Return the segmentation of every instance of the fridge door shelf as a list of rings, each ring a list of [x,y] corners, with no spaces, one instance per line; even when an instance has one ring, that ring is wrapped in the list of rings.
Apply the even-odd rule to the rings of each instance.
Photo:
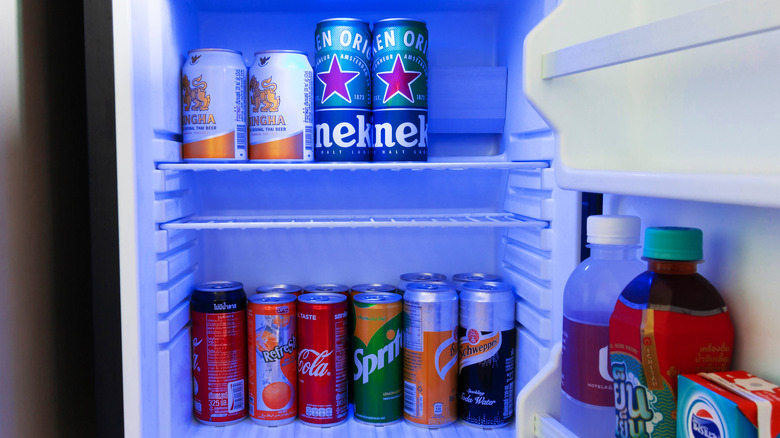
[[[549,163],[540,161],[515,162],[486,160],[482,161],[471,160],[460,162],[453,161],[441,162],[432,161],[426,162],[323,162],[301,163],[269,163],[253,162],[231,163],[161,163],[156,166],[161,170],[216,171],[287,171],[302,170],[306,171],[323,170],[333,171],[338,170],[370,170],[374,171],[385,170],[448,170],[491,169],[501,170],[514,169],[537,169],[549,167]]]
[[[349,215],[315,216],[231,217],[218,217],[196,216],[161,224],[160,228],[169,230],[178,229],[205,230],[244,229],[343,228],[414,228],[433,227],[438,228],[453,227],[468,228],[472,227],[503,228],[516,228],[520,227],[543,228],[547,226],[547,222],[528,218],[510,213],[462,213],[460,214],[437,214],[389,215]]]

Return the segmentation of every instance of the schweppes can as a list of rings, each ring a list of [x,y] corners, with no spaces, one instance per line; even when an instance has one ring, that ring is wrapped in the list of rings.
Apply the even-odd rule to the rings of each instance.
[[[182,73],[182,159],[189,161],[243,161],[247,159],[246,104],[246,79],[247,71],[240,52],[226,49],[197,49],[189,51]]]
[[[367,22],[351,18],[335,18],[321,21],[317,24],[315,35],[316,54],[314,63],[315,145],[315,160],[320,161],[371,161],[371,85],[370,62],[372,53],[370,28]]]
[[[404,357],[404,418],[412,425],[423,427],[441,427],[453,423],[457,418],[457,403],[456,399],[458,359],[458,296],[453,286],[447,284],[409,283],[404,296],[404,324],[403,335]]]
[[[256,51],[254,60],[249,70],[249,107],[248,111],[249,131],[249,159],[254,160],[294,162],[310,162],[314,160],[313,145],[313,72],[305,52],[289,50]]]
[[[512,288],[509,284],[489,281],[463,283],[460,298],[459,349],[458,384],[458,416],[465,423],[481,427],[499,427],[508,424],[514,416],[514,378],[516,338],[515,323],[515,300]]]
[[[374,24],[373,36],[372,87],[372,100],[374,136],[373,153],[373,161],[426,161],[428,148],[427,132],[428,128],[428,33],[425,21],[402,18],[394,18],[379,21]]]
[[[351,383],[354,387],[355,419],[360,422],[371,424],[388,424],[401,421],[403,400],[402,387],[403,360],[402,355],[402,335],[403,307],[401,295],[393,293],[373,292],[354,295],[354,335],[352,339],[352,350]]]

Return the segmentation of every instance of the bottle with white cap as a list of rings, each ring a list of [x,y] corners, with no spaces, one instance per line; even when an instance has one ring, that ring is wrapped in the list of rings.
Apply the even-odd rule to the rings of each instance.
[[[575,268],[565,286],[563,300],[563,327],[561,423],[581,438],[614,436],[615,422],[614,396],[609,367],[609,321],[616,302],[624,287],[645,269],[644,265],[637,257],[641,227],[640,218],[633,216],[605,216],[587,217],[587,241],[592,255]]]

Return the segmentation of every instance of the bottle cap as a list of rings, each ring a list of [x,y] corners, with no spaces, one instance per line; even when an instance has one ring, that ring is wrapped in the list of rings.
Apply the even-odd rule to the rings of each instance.
[[[587,242],[592,244],[615,245],[638,245],[639,241],[641,222],[639,218],[635,216],[611,215],[595,215],[587,217]]]
[[[648,227],[645,232],[645,244],[643,254],[644,258],[678,261],[697,261],[703,258],[702,244],[703,240],[703,234],[701,230],[696,228],[670,227]]]

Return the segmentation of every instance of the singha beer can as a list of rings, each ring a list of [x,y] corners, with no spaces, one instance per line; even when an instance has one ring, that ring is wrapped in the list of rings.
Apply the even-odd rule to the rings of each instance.
[[[311,426],[329,427],[346,421],[348,414],[347,385],[347,316],[346,299],[344,295],[329,293],[311,293],[298,296],[298,392],[298,414],[301,421]]]
[[[256,51],[254,60],[249,70],[249,159],[254,160],[294,162],[310,162],[314,160],[313,153],[313,71],[304,52],[288,50]]]
[[[412,425],[423,427],[441,427],[453,423],[457,417],[456,387],[457,383],[458,355],[458,296],[453,286],[445,284],[410,283],[404,295],[404,322],[403,335],[404,357],[403,385],[404,397],[404,417]]]
[[[314,293],[333,293],[348,296],[349,291],[349,287],[339,284],[333,284],[324,283],[320,284],[314,284],[308,285],[303,288],[303,294]]]
[[[247,370],[246,335],[246,295],[241,283],[229,281],[217,281],[199,284],[193,292],[190,305],[192,323],[191,334],[192,338],[193,404],[195,418],[204,423],[214,425],[229,425],[242,420],[248,414],[245,403]]]
[[[296,296],[300,296],[302,292],[302,288],[300,286],[287,284],[270,284],[266,285],[263,285],[256,288],[256,292],[259,294],[268,293],[278,293],[291,294]]]
[[[402,379],[403,369],[401,352],[402,340],[403,305],[401,294],[378,292],[376,293],[361,293],[354,296],[354,334],[352,338],[351,384],[354,388],[355,417],[357,421],[369,424],[388,424],[400,421],[402,414]]]
[[[182,159],[189,161],[211,162],[242,161],[247,160],[246,104],[246,80],[247,70],[240,52],[223,49],[198,49],[189,51],[186,62],[182,70],[181,84],[182,88]]]
[[[455,286],[458,293],[460,293],[462,289],[463,284],[470,282],[489,281],[501,281],[501,277],[492,274],[478,273],[460,273],[452,276],[452,281]]]
[[[514,414],[514,377],[516,340],[515,323],[515,300],[512,287],[504,282],[465,282],[460,295],[459,352],[458,381],[458,417],[467,424],[482,427],[499,427],[509,424]]]
[[[371,85],[370,62],[372,53],[371,42],[371,34],[368,22],[350,18],[336,18],[320,21],[317,25],[315,32],[316,52],[314,64],[315,77],[314,81],[315,127],[315,160],[320,161],[371,161]]]
[[[428,147],[427,131],[428,127],[428,33],[425,21],[410,19],[394,18],[379,21],[374,24],[373,36],[372,87],[373,126],[374,130],[373,161],[427,161]]]
[[[297,356],[296,333],[297,329],[296,306],[296,295],[270,292],[256,295],[249,298],[247,306],[247,322],[249,353],[248,362],[248,383],[249,415],[254,422],[269,426],[276,426],[292,422],[297,414]]]
[[[447,278],[446,275],[437,273],[423,272],[414,272],[412,273],[406,273],[401,275],[398,287],[399,291],[403,294],[409,283],[416,283],[431,282],[435,283],[446,282]]]

